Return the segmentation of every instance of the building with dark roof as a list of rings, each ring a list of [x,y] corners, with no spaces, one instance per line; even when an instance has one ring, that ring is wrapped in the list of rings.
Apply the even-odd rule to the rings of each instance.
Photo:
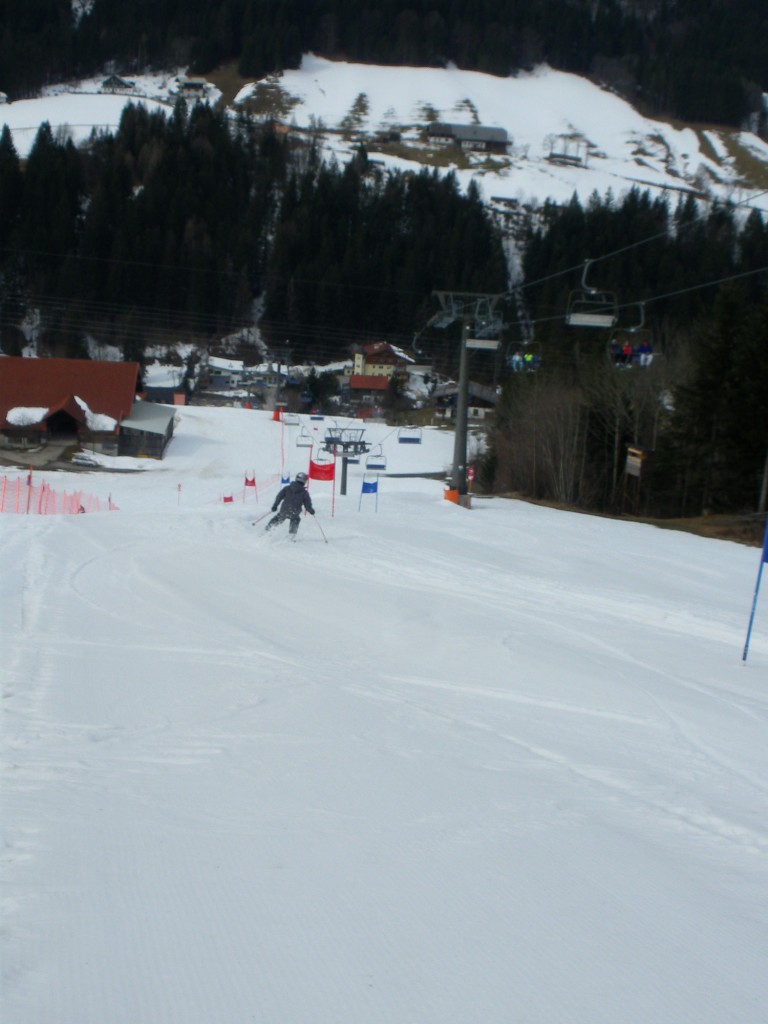
[[[429,141],[444,144],[457,146],[464,150],[475,150],[500,153],[507,153],[510,141],[506,130],[502,128],[436,122],[429,125],[427,129],[427,137]]]

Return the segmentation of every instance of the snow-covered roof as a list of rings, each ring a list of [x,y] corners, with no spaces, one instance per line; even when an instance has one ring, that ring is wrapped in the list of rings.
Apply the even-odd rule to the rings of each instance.
[[[244,368],[244,364],[243,360],[231,359],[221,357],[211,356],[207,359],[209,368],[217,370],[236,372],[242,372]]]
[[[88,429],[99,432],[106,432],[114,430],[117,425],[117,420],[111,416],[99,413],[94,413],[83,399],[76,395],[74,395],[75,401],[85,414],[86,422]]]
[[[6,415],[7,422],[11,425],[16,426],[28,426],[42,422],[48,414],[48,407],[22,407],[10,408]]]
[[[153,433],[164,435],[168,429],[169,421],[173,419],[175,411],[172,407],[164,406],[156,403],[137,401],[133,406],[129,415],[121,422],[121,427],[148,433]]]
[[[37,423],[59,411],[65,412],[95,431],[111,431],[133,405],[139,369],[138,363],[101,361],[86,359],[32,358],[10,356],[2,358],[2,372],[0,376],[0,425],[17,426],[8,417],[9,412],[20,409],[45,409],[43,415],[31,423]]]

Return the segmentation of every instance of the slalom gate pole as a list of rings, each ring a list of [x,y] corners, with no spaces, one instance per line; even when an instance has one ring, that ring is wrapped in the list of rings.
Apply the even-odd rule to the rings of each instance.
[[[328,543],[327,538],[322,528],[322,527],[317,519],[316,515],[312,517],[316,523],[326,544]]]
[[[764,562],[761,560],[752,602],[746,638],[741,659],[743,664],[746,663],[748,654],[751,634],[754,621],[757,603],[761,580]]]
[[[746,639],[742,656],[742,663],[745,664],[747,659],[751,634],[754,621],[763,568],[768,559],[768,520],[767,518],[764,534],[760,565],[753,597]]]

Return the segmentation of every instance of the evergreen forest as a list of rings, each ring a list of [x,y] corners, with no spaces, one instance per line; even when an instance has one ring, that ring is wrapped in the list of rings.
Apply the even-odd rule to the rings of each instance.
[[[763,93],[768,91],[768,8],[763,0],[598,0],[408,0],[379,0],[375,5],[349,0],[159,0],[98,0],[75,7],[70,0],[0,0],[0,89],[15,99],[34,94],[42,85],[95,74],[110,65],[121,73],[188,65],[192,72],[205,73],[224,63],[235,63],[242,76],[257,77],[298,65],[303,53],[377,64],[443,66],[450,61],[462,68],[505,76],[544,62],[555,68],[586,76],[612,89],[646,113],[738,126],[748,121],[752,130],[766,130]]]
[[[350,345],[380,339],[420,352],[439,372],[455,375],[461,325],[435,325],[435,291],[504,295],[501,355],[473,354],[470,378],[498,388],[500,396],[481,473],[486,488],[593,510],[673,517],[766,509],[768,484],[768,227],[759,213],[735,206],[654,197],[639,190],[521,211],[513,233],[494,220],[474,186],[463,192],[451,173],[385,171],[370,161],[363,144],[344,167],[321,161],[312,137],[298,142],[246,117],[180,101],[170,115],[128,105],[115,134],[98,134],[80,149],[43,124],[27,160],[20,162],[9,131],[0,133],[0,350],[18,355],[31,328],[50,354],[85,357],[91,340],[119,347],[126,359],[142,361],[147,348],[185,342],[208,348],[258,322],[263,339],[273,347],[289,342],[294,359],[322,364],[348,355]],[[43,85],[112,67],[119,71],[186,64],[202,73],[227,60],[249,77],[297,64],[303,52],[381,63],[447,63],[504,75],[543,61],[606,83],[646,111],[762,129],[762,92],[767,88],[765,3],[749,0],[694,5],[692,0],[508,0],[375,6],[328,1],[204,0],[98,0],[78,19],[69,0],[0,0],[0,89],[19,99]],[[566,312],[587,283],[616,304],[616,331],[569,326]],[[619,369],[610,342],[625,336],[652,339],[651,365]],[[627,446],[648,457],[641,479],[624,473]],[[515,372],[510,359],[517,350],[536,356],[536,372]]]
[[[503,295],[504,326],[500,359],[474,353],[470,377],[502,389],[483,474],[486,487],[585,508],[673,516],[765,508],[768,469],[768,227],[759,212],[684,198],[674,205],[635,188],[619,201],[608,195],[529,211],[513,237],[501,231],[473,187],[463,194],[454,177],[431,170],[405,174],[372,166],[362,145],[346,166],[323,163],[311,142],[298,144],[245,117],[234,122],[211,106],[178,104],[170,116],[129,104],[115,135],[100,135],[79,149],[43,125],[23,168],[7,129],[0,136],[0,345],[5,354],[19,354],[31,322],[46,352],[84,358],[89,337],[121,348],[125,358],[142,361],[147,345],[211,345],[253,323],[257,307],[262,335],[273,346],[289,341],[295,359],[321,364],[348,356],[350,344],[383,338],[407,348],[414,344],[439,372],[455,374],[460,325],[435,325],[436,291]],[[651,366],[619,371],[608,347],[612,332],[567,325],[566,312],[585,284],[615,298],[618,333],[641,330],[654,340]],[[629,492],[623,470],[627,444],[653,453],[653,472]],[[519,349],[537,354],[536,373],[513,372],[509,355]]]
[[[146,345],[185,341],[205,346],[254,322],[254,302],[261,302],[260,328],[265,339],[274,345],[290,339],[295,358],[319,361],[346,356],[350,343],[390,336],[408,345],[415,327],[430,318],[433,290],[448,281],[465,290],[506,287],[507,266],[500,242],[475,188],[463,195],[454,176],[427,169],[417,174],[385,174],[369,165],[364,148],[344,167],[322,164],[313,145],[293,144],[244,118],[231,125],[227,114],[198,103],[189,111],[181,101],[170,117],[128,104],[116,135],[101,135],[82,149],[56,139],[47,123],[41,127],[23,170],[7,128],[0,137],[0,337],[6,354],[21,350],[20,322],[29,310],[41,311],[40,333],[47,345],[64,347],[63,355],[83,356],[86,334],[122,348],[126,359],[141,358]]]
[[[508,373],[494,420],[493,443],[485,467],[490,487],[579,507],[677,518],[727,512],[765,512],[768,495],[768,227],[759,212],[721,206],[702,206],[689,196],[673,206],[635,188],[620,201],[594,195],[585,208],[575,199],[565,207],[546,206],[528,226],[514,325],[524,351],[527,346],[542,363],[537,373]],[[600,311],[616,312],[615,329],[570,326],[567,313],[584,307],[584,296]],[[615,343],[627,342],[636,349],[645,340],[653,350],[649,366],[623,365]],[[628,445],[648,459],[638,479],[623,473]],[[585,265],[584,253],[600,257]]]

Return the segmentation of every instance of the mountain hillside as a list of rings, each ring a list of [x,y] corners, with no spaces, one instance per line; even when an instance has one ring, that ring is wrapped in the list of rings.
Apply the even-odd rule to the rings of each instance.
[[[479,182],[487,199],[566,202],[575,191],[585,202],[593,191],[620,193],[633,185],[653,192],[684,193],[739,202],[750,202],[754,192],[768,191],[768,144],[752,132],[690,126],[645,117],[618,96],[586,79],[542,66],[531,72],[505,78],[456,69],[394,68],[333,62],[307,54],[297,71],[288,70],[242,88],[234,98],[234,107],[276,116],[288,123],[322,134],[328,146],[345,158],[362,142],[373,158],[399,168],[412,161],[455,171],[466,186],[471,179]],[[425,141],[425,133],[436,121],[505,129],[508,141],[506,153],[463,152]],[[768,199],[755,196],[757,204],[768,211]]]
[[[764,44],[768,29],[764,0],[719,0],[706,4],[691,0],[662,3],[655,0],[480,0],[379,0],[376,5],[349,4],[346,0],[280,0],[132,0],[35,0],[34,4],[1,0],[0,5],[0,88],[17,99],[29,96],[45,83],[93,74],[108,67],[126,75],[186,63],[196,73],[207,73],[224,62],[234,62],[242,75],[254,77],[297,67],[303,53],[314,52],[331,59],[397,66],[459,67],[504,76],[547,64],[604,84],[651,113],[765,130],[768,81]]]
[[[531,72],[504,78],[452,68],[392,67],[335,62],[307,54],[298,69],[247,82],[223,67],[206,79],[205,99],[261,119],[275,118],[304,138],[318,138],[325,150],[345,162],[364,144],[371,159],[395,170],[426,166],[455,173],[466,189],[472,179],[479,184],[486,201],[502,200],[501,204],[567,202],[575,192],[585,203],[593,192],[619,194],[634,186],[674,199],[681,194],[751,205],[768,211],[768,144],[753,132],[717,127],[689,126],[645,117],[619,97],[583,78],[542,66]],[[117,94],[104,92],[101,77],[46,89],[43,97],[0,106],[0,123],[11,127],[15,144],[22,157],[30,151],[38,125],[45,119],[78,142],[87,139],[95,127],[116,129],[124,105],[129,102],[172,104],[179,98],[179,73],[131,77],[131,87]],[[505,129],[508,142],[504,153],[467,152],[429,142],[426,133],[437,121]]]
[[[437,373],[455,376],[458,328],[436,324],[437,295],[484,293],[505,297],[504,332],[497,358],[474,358],[470,372],[477,383],[504,385],[486,486],[601,510],[622,508],[622,457],[629,443],[656,451],[652,489],[644,492],[648,514],[681,516],[764,509],[766,492],[766,273],[768,269],[766,146],[755,133],[692,128],[643,117],[629,104],[587,80],[545,67],[506,79],[453,69],[394,68],[333,62],[307,55],[298,71],[245,83],[223,70],[209,82],[170,74],[115,83],[92,80],[0,107],[9,129],[0,134],[0,225],[9,241],[0,252],[0,344],[5,354],[21,354],[30,341],[56,356],[82,356],[107,343],[129,360],[144,360],[148,350],[183,344],[188,352],[223,345],[256,329],[267,346],[289,345],[294,360],[322,365],[349,356],[350,346],[384,338],[404,348],[418,339],[421,354]],[[641,374],[617,375],[609,334],[574,327],[565,317],[588,260],[620,316],[619,329],[643,328],[655,359]],[[510,368],[520,346],[537,345],[542,370],[532,391]],[[492,142],[492,152],[456,145],[456,134]],[[386,396],[390,412],[404,408],[395,387]],[[544,408],[550,410],[551,433],[543,429]],[[14,143],[29,147],[20,162]],[[519,444],[533,420],[534,436]]]

